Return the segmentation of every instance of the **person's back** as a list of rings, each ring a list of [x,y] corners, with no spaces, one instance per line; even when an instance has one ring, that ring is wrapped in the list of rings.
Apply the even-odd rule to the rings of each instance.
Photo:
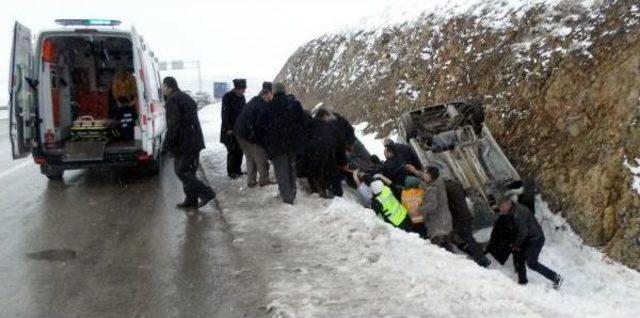
[[[235,123],[233,130],[235,136],[253,143],[258,143],[260,138],[260,134],[255,124],[260,112],[267,104],[261,96],[255,96],[244,106]]]
[[[423,212],[428,234],[431,237],[439,237],[448,236],[452,229],[452,222],[451,213],[449,209],[445,186],[441,178],[439,178],[427,184],[425,191],[424,205]]]
[[[420,170],[422,169],[422,165],[419,159],[419,158],[415,152],[410,146],[398,143],[394,143],[393,146],[396,150],[397,153],[405,162],[410,164]]]
[[[204,139],[198,115],[197,103],[187,94],[180,90],[176,90],[169,97],[166,103],[167,111],[174,110],[179,117],[179,128],[176,137],[178,140],[178,144],[182,153],[195,153],[205,148]]]
[[[544,234],[542,228],[531,211],[523,205],[513,201],[513,208],[512,212],[516,228],[517,233],[514,245],[521,246],[529,242],[535,242],[544,239]]]
[[[389,158],[383,162],[382,167],[382,174],[389,179],[395,184],[402,185],[407,175],[405,168],[406,161],[404,161],[400,156],[396,155]]]
[[[234,90],[232,90],[223,95],[222,102],[222,107],[221,114],[222,112],[221,135],[221,142],[226,143],[229,136],[227,132],[233,130],[236,122],[246,104],[246,100],[244,96],[239,94]]]
[[[270,158],[287,153],[297,154],[301,152],[302,148],[304,133],[303,129],[304,121],[304,113],[300,102],[290,100],[284,92],[275,93],[268,111],[263,114],[266,118],[262,120],[266,134],[265,139],[265,144]]]

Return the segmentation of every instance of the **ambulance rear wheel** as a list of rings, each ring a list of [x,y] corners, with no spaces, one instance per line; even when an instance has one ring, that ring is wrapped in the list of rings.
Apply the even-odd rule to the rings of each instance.
[[[49,180],[54,181],[59,181],[63,179],[64,171],[64,170],[56,168],[50,166],[45,164],[46,165],[41,165],[41,173],[46,176]]]

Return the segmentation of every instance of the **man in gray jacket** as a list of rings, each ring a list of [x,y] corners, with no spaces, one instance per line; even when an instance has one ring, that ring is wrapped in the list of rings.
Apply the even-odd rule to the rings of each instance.
[[[427,167],[425,172],[419,170],[412,165],[408,164],[405,167],[408,172],[418,177],[426,184],[425,189],[425,194],[421,209],[424,215],[425,225],[427,231],[427,235],[430,239],[432,243],[440,246],[453,253],[453,249],[450,243],[449,236],[452,230],[452,220],[451,213],[449,209],[447,195],[445,185],[443,181],[439,176],[439,168],[432,166]]]
[[[496,201],[500,214],[505,215],[512,215],[515,224],[516,234],[516,238],[512,246],[512,250],[514,253],[514,262],[519,280],[519,284],[523,285],[528,283],[525,262],[528,267],[553,282],[553,288],[558,289],[561,285],[563,280],[562,276],[537,261],[545,241],[545,237],[542,228],[534,216],[528,208],[521,204],[513,201],[510,196],[500,193],[496,195]]]

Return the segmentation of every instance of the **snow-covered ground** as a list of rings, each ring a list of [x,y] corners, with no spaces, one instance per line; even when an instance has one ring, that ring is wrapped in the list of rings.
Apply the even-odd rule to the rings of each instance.
[[[494,264],[488,269],[481,268],[464,256],[451,254],[411,234],[393,228],[376,218],[371,211],[361,207],[349,196],[328,200],[309,195],[300,190],[294,207],[281,203],[275,186],[257,189],[245,188],[245,180],[229,180],[226,176],[224,147],[218,143],[220,119],[220,104],[205,107],[200,114],[207,140],[207,148],[203,153],[202,163],[208,178],[218,193],[219,204],[235,238],[234,245],[253,263],[246,271],[256,271],[267,284],[268,293],[265,297],[268,315],[274,317],[558,317],[640,317],[640,274],[608,259],[600,252],[583,244],[561,217],[550,212],[546,204],[538,198],[537,212],[548,239],[540,260],[566,277],[565,284],[559,292],[550,288],[550,283],[536,273],[529,271],[530,285],[517,286],[511,262],[502,268]],[[379,153],[381,141],[369,136],[362,140],[374,153]],[[478,237],[489,236],[485,230]]]

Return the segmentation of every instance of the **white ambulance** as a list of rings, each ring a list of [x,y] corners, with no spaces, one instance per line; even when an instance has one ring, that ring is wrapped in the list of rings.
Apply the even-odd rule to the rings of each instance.
[[[140,166],[155,173],[159,171],[162,140],[166,128],[163,96],[157,58],[134,28],[127,30],[119,28],[121,21],[97,19],[74,19],[70,20],[56,20],[60,28],[41,32],[34,39],[30,30],[19,23],[15,22],[9,86],[10,100],[10,131],[13,159],[23,158],[31,154],[35,163],[41,165],[41,172],[51,180],[61,179],[65,170],[117,166]]]

